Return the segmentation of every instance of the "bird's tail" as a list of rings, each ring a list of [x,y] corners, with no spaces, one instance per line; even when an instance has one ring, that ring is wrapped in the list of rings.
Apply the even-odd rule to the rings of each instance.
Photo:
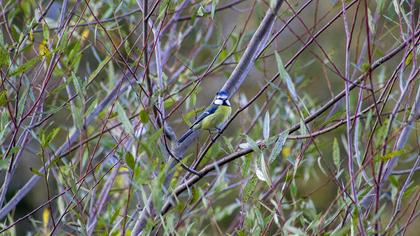
[[[182,137],[178,139],[178,143],[181,143],[193,133],[193,129],[189,129],[187,132],[182,135]]]

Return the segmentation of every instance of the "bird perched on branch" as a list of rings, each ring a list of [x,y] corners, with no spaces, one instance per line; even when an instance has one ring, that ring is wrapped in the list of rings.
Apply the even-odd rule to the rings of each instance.
[[[226,91],[222,91],[217,93],[215,98],[213,102],[197,119],[189,129],[178,141],[178,143],[181,143],[188,137],[193,133],[193,131],[201,129],[202,130],[206,130],[213,131],[215,130],[220,131],[220,127],[227,121],[231,113],[231,105],[228,99],[228,95]]]

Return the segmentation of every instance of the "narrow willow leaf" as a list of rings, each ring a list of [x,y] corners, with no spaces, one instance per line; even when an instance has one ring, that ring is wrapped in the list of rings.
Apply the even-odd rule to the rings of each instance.
[[[141,123],[146,124],[149,120],[149,115],[147,111],[145,110],[141,110],[139,114]]]
[[[260,162],[262,174],[263,174],[265,179],[269,186],[271,186],[271,178],[269,174],[265,160],[264,156],[261,152],[260,158]]]
[[[407,152],[403,149],[399,149],[401,150],[397,150],[386,154],[378,158],[377,161],[384,161],[394,158],[398,156],[404,155]]]
[[[129,133],[129,134],[133,134],[134,133],[134,129],[126,113],[125,112],[124,108],[118,103],[116,103],[116,109],[118,117],[118,118],[122,123],[122,125],[125,131]]]
[[[58,128],[54,128],[47,136],[45,142],[46,142],[45,145],[46,146],[54,139],[60,130],[60,128],[56,127]]]
[[[288,89],[293,99],[296,101],[298,100],[298,97],[292,80],[290,76],[286,70],[282,61],[281,58],[277,52],[275,52],[275,55],[277,63],[278,69],[281,79],[283,79],[286,83]]]
[[[412,52],[414,51],[410,51],[407,56],[405,60],[405,65],[408,66],[411,62],[413,58],[413,53]]]
[[[249,169],[251,165],[252,153],[250,153],[246,154],[243,158],[243,165],[241,167],[243,177],[244,176],[249,176]]]
[[[154,133],[154,134],[149,137],[148,142],[152,144],[155,144],[157,141],[161,136],[163,132],[163,128],[161,128]]]
[[[399,4],[397,0],[393,0],[392,2],[394,7],[394,9],[397,14],[398,16],[400,12],[399,9]]]
[[[126,152],[125,157],[125,161],[128,167],[132,170],[136,169],[135,168],[135,161],[134,156],[130,153],[132,152],[127,151],[129,152]]]
[[[255,174],[256,172],[256,175],[258,178],[259,179],[262,181],[267,182],[267,180],[266,180],[264,175],[262,171],[256,167]]]
[[[301,119],[300,122],[300,127],[301,135],[307,135],[308,133],[307,128],[303,119]]]
[[[40,55],[39,57],[35,57],[31,59],[22,65],[20,66],[15,70],[10,73],[10,76],[15,76],[25,72],[32,68],[35,64],[39,62],[42,57]]]
[[[31,166],[30,170],[32,173],[38,176],[42,177],[45,175],[40,172],[35,168],[32,168]]]
[[[43,23],[42,26],[43,32],[43,36],[44,40],[48,40],[50,37],[48,25],[45,23]]]
[[[317,160],[318,165],[322,173],[326,176],[328,176],[328,173],[327,173],[322,165],[321,161],[321,157],[318,157]]]
[[[9,56],[8,51],[4,47],[0,45],[0,66],[7,65],[5,66],[9,65]]]
[[[257,143],[252,139],[248,136],[246,136],[246,140],[248,145],[252,148],[254,152],[258,153],[262,152],[261,151]]]
[[[247,149],[252,147],[247,143],[241,143],[238,145],[240,149]]]
[[[265,140],[268,140],[270,133],[270,116],[268,111],[265,115],[263,126],[263,136]]]
[[[0,159],[0,171],[3,170],[9,169],[8,168],[9,164],[9,160],[5,159]]]
[[[2,90],[1,92],[0,90],[0,107],[6,106],[7,102],[7,92],[6,90]]]
[[[286,141],[288,136],[288,132],[286,130],[279,135],[272,151],[269,157],[269,163],[272,163],[276,157],[280,154],[284,145]]]
[[[205,12],[205,10],[203,6],[201,4],[197,11],[197,16],[201,16],[200,17],[204,16]]]
[[[219,1],[220,0],[212,0],[211,16],[212,19],[214,19],[214,17],[217,5]]]
[[[9,122],[8,115],[6,112],[2,112],[4,113],[0,114],[0,140],[3,140],[4,136],[5,136],[9,129],[9,125],[12,124]]]
[[[112,56],[107,56],[98,66],[89,77],[88,80],[88,84],[90,84],[103,69],[108,63],[110,61],[111,57]]]
[[[336,138],[334,138],[333,145],[333,160],[335,165],[337,169],[337,171],[340,170],[340,151],[338,142]]]
[[[22,115],[24,111],[25,105],[27,101],[28,96],[30,92],[29,88],[33,86],[25,86],[24,91],[22,93],[22,97],[19,99],[18,116],[21,116]]]
[[[117,218],[118,217],[122,207],[117,207],[112,214],[110,218],[110,222],[111,224],[114,223],[114,222]]]
[[[371,10],[369,8],[368,10],[368,24],[371,32],[374,34],[376,29],[375,27],[375,23],[373,19]]]
[[[250,199],[255,190],[258,180],[256,176],[254,174],[251,179],[247,182],[243,191],[243,201],[246,202]]]
[[[162,19],[165,14],[170,2],[170,0],[163,0],[165,1],[161,2],[159,9],[159,13],[157,18],[156,21],[157,22],[158,22]]]

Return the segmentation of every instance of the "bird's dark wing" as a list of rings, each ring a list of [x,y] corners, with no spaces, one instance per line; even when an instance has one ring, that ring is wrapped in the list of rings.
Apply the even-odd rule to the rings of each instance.
[[[211,114],[215,112],[218,106],[214,104],[213,104],[209,106],[204,112],[200,114],[191,126],[190,129],[191,129],[197,124],[200,122],[206,117]]]
[[[215,112],[218,106],[214,104],[211,104],[206,110],[200,114],[188,130],[180,139],[179,137],[178,143],[182,143],[188,136],[192,134],[194,129],[193,129],[195,125],[199,124],[203,119],[209,115],[210,115]]]

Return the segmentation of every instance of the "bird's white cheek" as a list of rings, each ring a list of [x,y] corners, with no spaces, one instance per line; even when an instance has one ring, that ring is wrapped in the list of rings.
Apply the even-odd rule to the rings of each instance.
[[[223,101],[219,99],[216,99],[214,102],[215,105],[222,105],[223,103]]]

